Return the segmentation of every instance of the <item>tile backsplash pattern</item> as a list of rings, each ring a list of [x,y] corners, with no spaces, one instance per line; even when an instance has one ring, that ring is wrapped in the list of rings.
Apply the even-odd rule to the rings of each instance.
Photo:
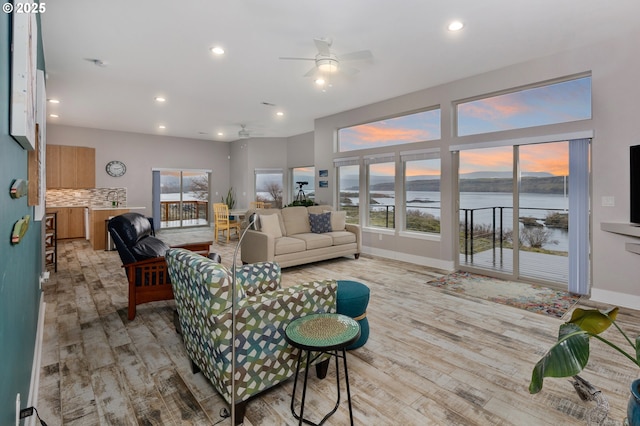
[[[102,207],[111,206],[113,201],[117,201],[119,206],[123,207],[127,206],[127,188],[94,188],[90,189],[47,189],[46,194],[46,207]]]

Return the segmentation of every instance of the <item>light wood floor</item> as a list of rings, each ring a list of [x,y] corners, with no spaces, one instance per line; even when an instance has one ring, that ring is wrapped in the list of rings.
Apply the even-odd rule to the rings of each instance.
[[[585,424],[585,412],[594,406],[579,399],[567,379],[546,379],[543,392],[531,396],[527,390],[532,367],[556,338],[560,320],[485,301],[448,293],[425,284],[445,272],[397,261],[362,256],[359,260],[344,258],[284,270],[283,286],[316,278],[353,279],[367,284],[372,291],[368,312],[371,334],[366,346],[349,352],[348,359],[355,423],[361,425],[562,425]],[[173,301],[140,305],[135,321],[126,320],[127,284],[117,252],[93,251],[84,239],[59,243],[59,269],[45,286],[46,315],[38,410],[48,425],[194,425],[231,424],[219,414],[225,404],[202,374],[192,374],[182,343],[172,324]],[[629,362],[600,342],[592,341],[593,354],[588,369],[581,375],[607,394],[612,409],[607,424],[620,424],[625,415],[629,384],[639,373]],[[289,409],[292,379],[249,402],[244,425],[296,425]],[[335,373],[332,364],[324,381],[311,374],[305,414],[318,420],[332,407],[335,389]],[[163,231],[158,236],[172,243],[202,240],[202,230],[185,232]],[[620,324],[635,337],[640,331],[640,312],[625,310],[619,316]],[[348,411],[344,401],[326,425],[348,425]],[[235,243],[217,245],[225,264],[230,264]],[[606,335],[623,344],[612,329]]]

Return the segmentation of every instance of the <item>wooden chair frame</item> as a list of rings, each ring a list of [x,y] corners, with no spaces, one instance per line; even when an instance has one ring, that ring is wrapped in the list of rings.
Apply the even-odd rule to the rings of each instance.
[[[158,257],[130,263],[122,266],[125,268],[129,286],[128,319],[133,320],[136,314],[136,305],[155,301],[170,300],[174,298],[173,290],[171,284],[166,261],[164,257]],[[186,249],[206,256],[209,252],[211,241],[173,246]],[[139,281],[139,285],[135,284]]]
[[[222,230],[224,236],[224,231],[227,231],[226,238],[226,242],[229,243],[230,239],[230,233],[232,229],[235,229],[238,236],[240,234],[241,228],[240,222],[236,220],[232,221],[229,218],[229,210],[227,205],[223,203],[216,203],[213,205],[214,213],[214,236],[216,243],[218,243],[219,233]]]

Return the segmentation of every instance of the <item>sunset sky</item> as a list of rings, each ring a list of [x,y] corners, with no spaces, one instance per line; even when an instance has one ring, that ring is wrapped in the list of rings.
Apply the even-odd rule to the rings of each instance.
[[[520,167],[522,172],[547,172],[555,175],[564,176],[568,174],[568,142],[549,143],[520,146]],[[513,147],[503,147],[460,151],[460,174],[481,171],[513,171]]]
[[[503,130],[521,128],[587,119],[591,118],[591,77],[577,79],[459,104],[457,109],[459,121],[458,135],[471,135]],[[340,152],[383,146],[389,146],[420,141],[440,139],[440,110],[431,110],[423,112],[361,125],[339,130]],[[520,161],[522,171],[543,171],[558,175],[566,175],[568,164],[568,144],[541,144],[521,148]],[[512,148],[501,148],[461,152],[461,173],[476,171],[510,171],[512,167]],[[380,172],[391,173],[393,169],[380,167]]]
[[[384,120],[372,123],[355,126],[339,130],[340,151],[342,152],[381,146],[390,146],[421,141],[436,140],[440,138],[440,110],[436,109],[399,117]]]

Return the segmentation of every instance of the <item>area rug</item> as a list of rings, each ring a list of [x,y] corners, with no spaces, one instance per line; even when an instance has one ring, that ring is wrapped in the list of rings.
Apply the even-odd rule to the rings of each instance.
[[[560,291],[541,286],[499,279],[466,272],[456,272],[427,283],[433,286],[454,293],[483,299],[558,318],[562,318],[579,300],[580,296],[571,294],[565,291]]]

